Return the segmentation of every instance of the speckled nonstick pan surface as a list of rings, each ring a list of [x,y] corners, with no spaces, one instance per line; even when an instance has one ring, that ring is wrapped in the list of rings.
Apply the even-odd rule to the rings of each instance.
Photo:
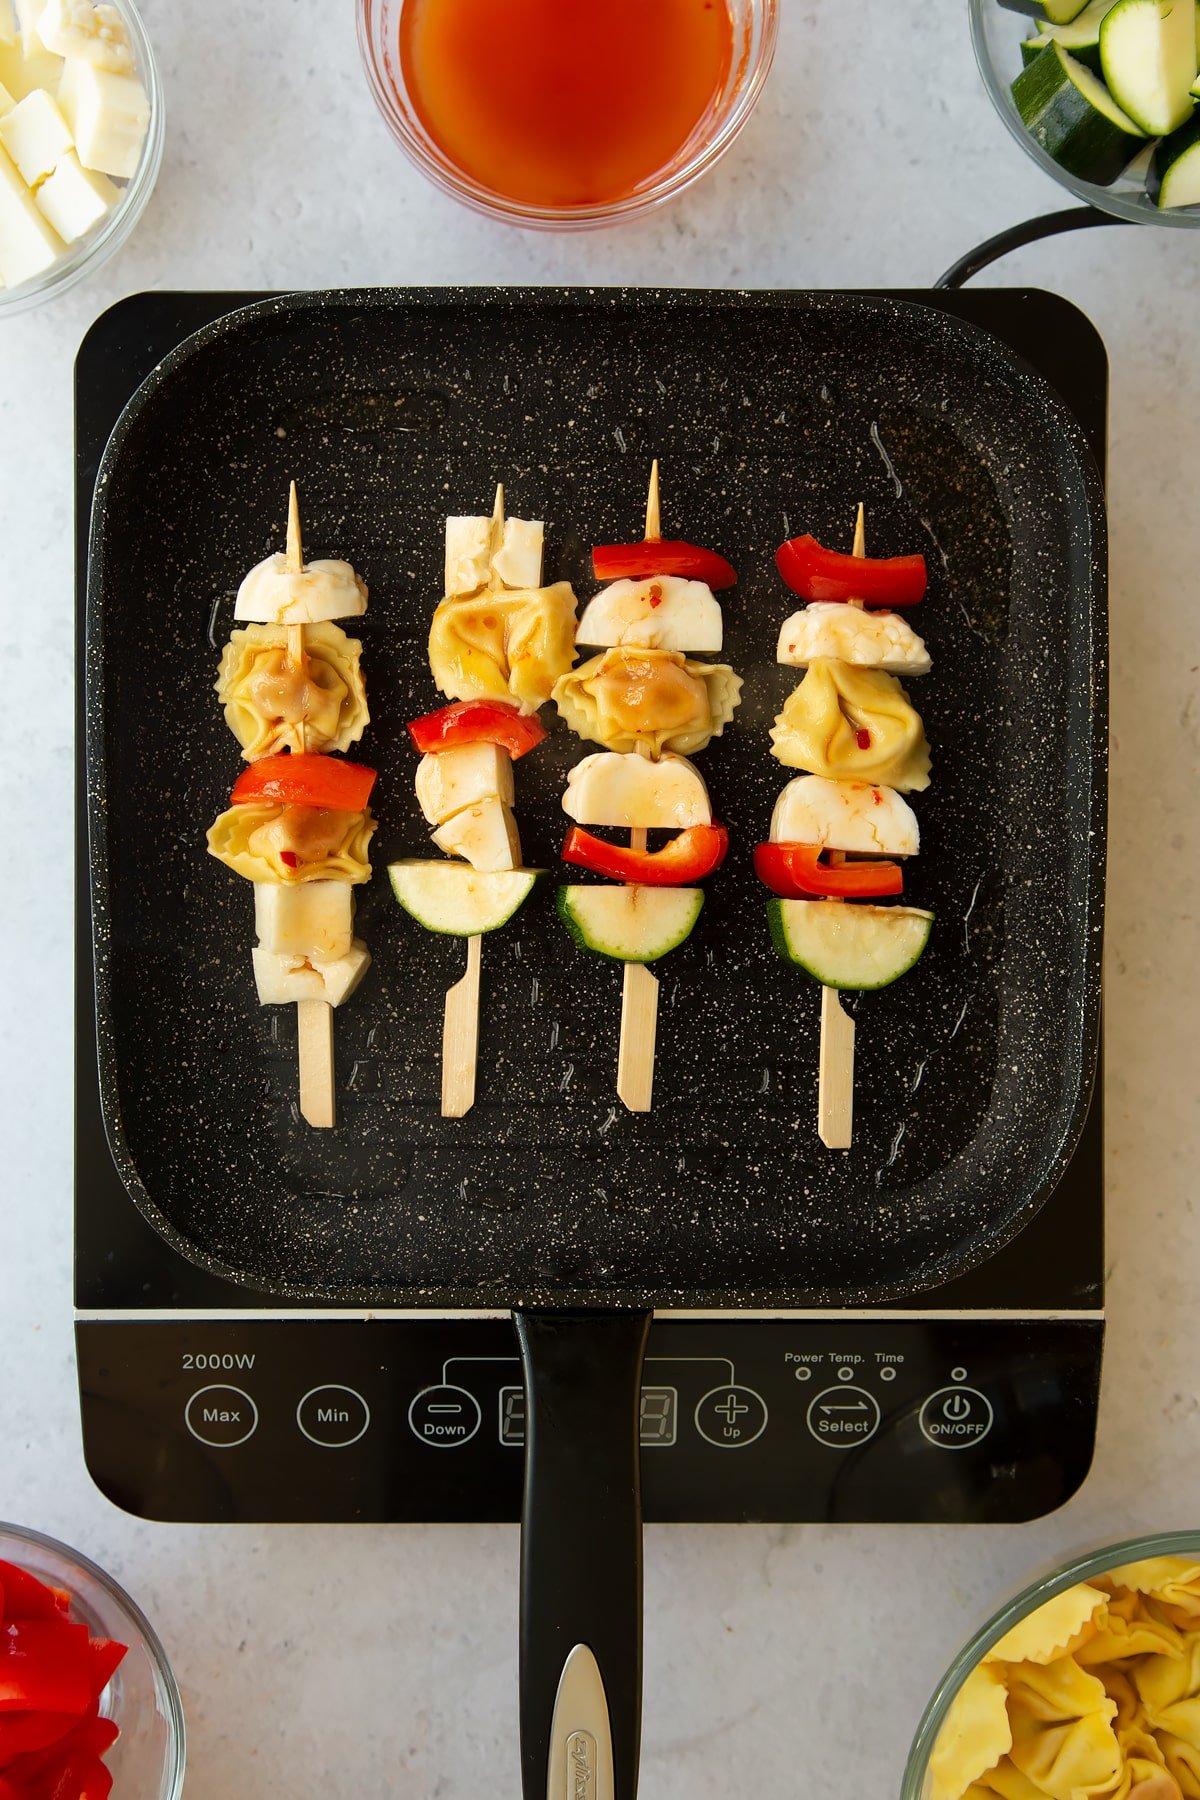
[[[385,1298],[416,1305],[851,1303],[917,1291],[973,1266],[1016,1232],[1050,1192],[1072,1148],[1092,1079],[1098,1006],[1105,813],[1105,536],[1100,483],[1078,428],[1048,387],[990,336],[918,303],[852,296],[371,290],[273,300],[217,321],[160,364],[125,411],[104,458],[93,515],[87,628],[88,770],[102,1091],[113,1156],[133,1198],[160,1232],[198,1263],[284,1294]],[[614,1095],[620,970],[573,948],[554,916],[552,882],[485,949],[478,1104],[461,1122],[438,1114],[442,997],[463,967],[463,945],[424,933],[391,901],[384,864],[427,849],[404,721],[438,704],[424,653],[448,511],[486,510],[502,477],[511,513],[547,519],[547,573],[590,593],[589,545],[638,535],[651,455],[662,457],[666,530],[721,549],[741,572],[724,601],[727,657],[747,678],[736,721],[699,759],[733,846],[689,943],[664,963],[654,1111],[630,1116]],[[933,748],[933,786],[916,800],[923,840],[905,895],[938,915],[930,951],[906,980],[852,1002],[859,1028],[854,1149],[827,1153],[815,1135],[819,993],[772,954],[750,857],[788,773],[769,755],[768,726],[798,675],[773,661],[778,627],[792,605],[772,566],[776,542],[800,529],[847,547],[860,497],[872,553],[926,552],[932,579],[919,619],[935,669],[910,687]],[[251,975],[252,889],[205,854],[204,837],[240,766],[211,687],[241,574],[282,542],[289,478],[299,480],[308,554],[349,557],[371,587],[362,631],[373,720],[359,753],[379,769],[374,882],[359,891],[359,930],[376,957],[365,986],[336,1016],[339,1128],[317,1133],[297,1118],[294,1011],[258,1008]],[[548,710],[549,740],[518,765],[518,810],[527,863],[555,868],[565,823],[559,795],[582,746]]]

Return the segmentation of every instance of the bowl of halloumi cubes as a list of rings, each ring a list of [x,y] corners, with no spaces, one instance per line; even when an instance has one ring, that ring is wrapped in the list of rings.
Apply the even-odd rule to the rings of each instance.
[[[162,158],[164,118],[161,88],[147,32],[129,0],[0,0],[0,316],[26,309],[67,290],[125,243],[152,192]]]

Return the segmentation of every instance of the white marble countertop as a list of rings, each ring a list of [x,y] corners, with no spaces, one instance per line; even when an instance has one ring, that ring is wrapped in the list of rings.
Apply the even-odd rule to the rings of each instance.
[[[615,232],[565,237],[517,234],[456,209],[407,167],[372,110],[359,73],[349,0],[216,0],[200,7],[145,0],[170,100],[166,160],[152,205],[130,245],[107,270],[54,306],[0,325],[0,601],[9,669],[37,701],[0,706],[0,803],[9,869],[0,894],[6,1001],[0,1025],[0,1089],[7,1160],[0,1263],[0,1513],[74,1541],[129,1585],[161,1629],[184,1691],[191,1736],[188,1800],[516,1793],[517,1530],[506,1528],[165,1528],[122,1517],[91,1487],[80,1457],[70,1315],[72,356],[90,320],[121,294],[153,287],[269,288],[398,282],[923,286],[970,244],[1063,198],[1012,145],[976,80],[962,6],[787,0],[779,59],[758,115],[718,172],[657,219]],[[1098,1457],[1082,1493],[1057,1515],[1026,1528],[651,1528],[647,1534],[645,1800],[727,1800],[732,1794],[895,1795],[910,1736],[933,1684],[970,1629],[1016,1585],[1075,1549],[1143,1529],[1196,1524],[1200,1484],[1200,1217],[1193,1201],[1199,1153],[1196,804],[1200,644],[1200,234],[1146,230],[1082,234],[1015,255],[993,279],[1058,289],[1093,317],[1112,356],[1113,797],[1107,987],[1109,1331]]]

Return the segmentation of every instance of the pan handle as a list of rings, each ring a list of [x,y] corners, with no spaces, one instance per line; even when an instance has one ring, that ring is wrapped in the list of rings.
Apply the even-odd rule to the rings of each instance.
[[[526,1450],[521,1571],[520,1716],[524,1800],[636,1800],[641,1719],[642,1567],[639,1422],[641,1377],[651,1313],[650,1312],[520,1312],[515,1315],[526,1393]]]

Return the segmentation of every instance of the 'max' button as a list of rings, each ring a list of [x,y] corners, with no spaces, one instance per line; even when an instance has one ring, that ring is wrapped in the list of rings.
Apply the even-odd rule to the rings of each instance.
[[[329,1448],[349,1447],[363,1437],[370,1425],[370,1413],[366,1402],[357,1391],[338,1384],[329,1384],[310,1390],[297,1406],[297,1423],[302,1434],[316,1445]]]
[[[206,1445],[222,1448],[234,1447],[248,1441],[258,1426],[258,1410],[253,1400],[242,1389],[224,1385],[213,1385],[197,1391],[190,1399],[185,1410],[185,1422],[192,1435]]]

